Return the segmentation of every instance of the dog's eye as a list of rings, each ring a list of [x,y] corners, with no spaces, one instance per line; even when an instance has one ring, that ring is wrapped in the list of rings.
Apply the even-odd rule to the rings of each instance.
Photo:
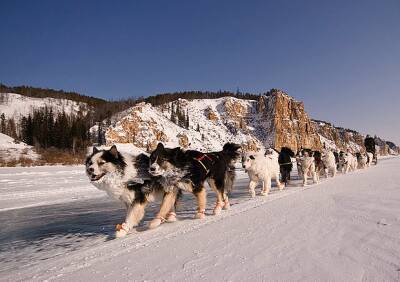
[[[99,161],[98,163],[99,165],[103,165],[107,162],[103,161]]]

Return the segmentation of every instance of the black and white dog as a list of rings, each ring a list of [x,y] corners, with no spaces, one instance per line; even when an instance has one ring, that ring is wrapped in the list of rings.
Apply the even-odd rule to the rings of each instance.
[[[150,202],[163,198],[163,202],[169,199],[175,200],[178,193],[178,189],[167,182],[165,178],[155,177],[149,174],[149,157],[143,153],[136,156],[125,154],[118,151],[115,145],[108,150],[99,150],[94,146],[93,151],[86,159],[86,172],[92,184],[99,189],[104,191],[111,197],[122,202],[126,206],[127,210],[125,221],[121,224],[117,224],[116,237],[124,237],[134,227],[138,225],[144,215],[146,205]],[[161,207],[157,217],[164,217],[169,211],[169,207]],[[171,221],[174,221],[172,216]]]
[[[189,191],[193,193],[197,200],[198,208],[195,218],[205,218],[206,196],[206,192],[204,186],[206,180],[211,188],[217,193],[217,201],[214,210],[214,214],[219,214],[222,209],[229,209],[229,203],[227,194],[232,188],[235,175],[234,168],[234,164],[240,156],[240,146],[233,143],[227,143],[223,146],[223,150],[218,152],[204,153],[193,150],[183,150],[179,147],[173,148],[165,148],[162,143],[159,143],[155,151],[153,151],[150,157],[150,173],[154,176],[171,177],[171,174],[177,176],[176,186],[185,191]]]
[[[294,158],[295,156],[294,152],[289,148],[287,147],[282,147],[280,152],[279,155],[278,160],[280,167],[281,181],[286,184],[287,186],[290,179],[290,174],[292,170],[293,166],[291,158]]]

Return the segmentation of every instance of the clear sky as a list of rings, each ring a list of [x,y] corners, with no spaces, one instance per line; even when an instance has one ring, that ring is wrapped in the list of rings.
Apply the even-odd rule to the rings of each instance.
[[[354,1],[288,1],[215,0],[105,1],[23,1],[1,0],[0,5],[0,82],[10,85],[28,85],[67,90],[109,99],[152,95],[157,93],[187,90],[239,90],[258,93],[274,88],[283,89],[296,98],[305,102],[306,109],[313,118],[331,121],[335,124],[359,130],[364,133],[377,134],[400,144],[400,0]]]

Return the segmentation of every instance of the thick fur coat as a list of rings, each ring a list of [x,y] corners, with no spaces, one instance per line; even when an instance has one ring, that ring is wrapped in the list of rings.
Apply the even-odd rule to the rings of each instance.
[[[337,171],[337,167],[336,160],[334,153],[330,150],[329,149],[325,149],[322,152],[322,154],[321,158],[323,163],[325,167],[325,176],[326,174],[327,178],[330,173],[332,177],[335,177]]]
[[[298,153],[296,157],[299,176],[301,176],[303,180],[303,186],[309,185],[308,184],[308,178],[310,174],[312,178],[314,183],[318,183],[319,178],[316,171],[316,166],[312,151],[308,149],[301,149]]]
[[[127,154],[120,153],[114,145],[108,150],[99,150],[94,147],[92,153],[86,158],[86,172],[92,184],[99,189],[106,192],[109,196],[123,203],[127,210],[125,221],[117,227],[116,237],[124,237],[134,227],[138,225],[144,216],[145,208],[148,202],[163,198],[166,192],[171,192],[171,194],[178,194],[178,189],[163,182],[161,178],[150,175],[148,171],[149,167],[149,157],[144,154],[134,156]]]
[[[226,143],[223,147],[222,151],[216,152],[205,153],[193,150],[184,150],[179,147],[175,148],[165,148],[162,143],[159,143],[155,151],[153,151],[150,157],[150,173],[154,176],[159,176],[164,177],[171,174],[176,176],[176,186],[185,191],[190,191],[196,196],[198,207],[196,218],[203,218],[205,214],[206,194],[204,187],[205,180],[209,185],[217,194],[217,202],[214,210],[214,214],[218,214],[223,209],[229,208],[229,203],[227,193],[232,189],[233,183],[235,177],[234,164],[240,155],[240,146],[232,143]]]
[[[275,150],[271,150],[266,154],[255,152],[247,152],[243,157],[242,161],[242,165],[246,172],[247,172],[250,179],[249,186],[248,188],[251,196],[255,197],[256,194],[255,189],[260,180],[262,182],[262,186],[261,195],[268,195],[271,188],[271,181],[273,178],[276,182],[279,189],[282,190],[285,186],[279,182],[280,167],[278,160],[278,154]]]

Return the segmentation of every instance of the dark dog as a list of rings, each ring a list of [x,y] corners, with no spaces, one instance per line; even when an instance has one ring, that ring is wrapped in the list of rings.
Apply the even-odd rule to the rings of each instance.
[[[319,177],[322,174],[320,173],[325,173],[325,166],[322,160],[322,156],[321,152],[317,151],[314,151],[313,154],[315,162],[315,166],[318,179]]]
[[[207,181],[210,186],[217,194],[217,202],[214,210],[214,214],[218,214],[223,209],[229,208],[229,202],[226,194],[231,190],[235,176],[234,168],[234,164],[240,156],[240,146],[236,144],[230,143],[225,144],[222,151],[217,152],[205,153],[193,150],[184,151],[179,147],[171,149],[164,147],[160,142],[156,149],[150,156],[150,173],[154,176],[171,177],[171,175],[177,178],[176,184],[180,189],[191,192],[196,196],[198,207],[196,218],[202,218],[205,216],[206,194],[204,187],[204,182]]]
[[[287,185],[290,179],[290,174],[292,170],[293,166],[291,159],[292,157],[296,157],[294,153],[290,148],[286,147],[282,147],[281,151],[280,151],[278,160],[280,167],[280,171],[282,179],[281,180]]]

